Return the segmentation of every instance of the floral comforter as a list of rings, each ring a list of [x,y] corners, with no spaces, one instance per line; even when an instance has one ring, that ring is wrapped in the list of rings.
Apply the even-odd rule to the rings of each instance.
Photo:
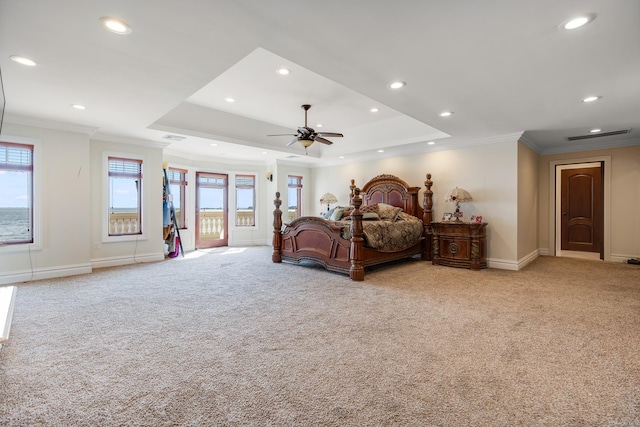
[[[423,223],[420,219],[406,213],[400,212],[394,221],[388,220],[363,221],[363,230],[365,241],[365,246],[371,248],[384,252],[395,252],[403,250],[412,246],[418,242],[422,237],[423,233]],[[350,221],[339,221],[338,224],[344,225],[343,234],[342,238],[351,239],[350,225]]]

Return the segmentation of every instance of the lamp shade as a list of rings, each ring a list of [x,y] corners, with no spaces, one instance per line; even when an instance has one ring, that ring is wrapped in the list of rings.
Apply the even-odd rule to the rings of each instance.
[[[472,200],[472,197],[469,192],[464,189],[456,187],[445,195],[445,202],[452,202],[456,203],[463,202],[467,202]]]
[[[320,204],[327,204],[335,203],[338,201],[335,195],[331,193],[326,193],[322,195],[320,199]]]

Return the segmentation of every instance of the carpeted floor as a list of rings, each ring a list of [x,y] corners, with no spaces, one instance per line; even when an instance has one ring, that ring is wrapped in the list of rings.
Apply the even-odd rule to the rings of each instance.
[[[402,426],[640,426],[640,270],[638,266],[542,256],[520,272],[495,270],[471,271],[437,266],[415,260],[369,270],[364,282],[354,283],[346,277],[315,267],[271,263],[269,247],[216,249],[162,262],[99,270],[89,275],[19,284],[10,339],[0,353],[0,426]]]

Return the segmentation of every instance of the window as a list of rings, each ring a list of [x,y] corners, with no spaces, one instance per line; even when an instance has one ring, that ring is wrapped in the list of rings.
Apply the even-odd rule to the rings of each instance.
[[[187,175],[187,171],[185,170],[173,168],[168,168],[167,173],[168,181],[174,209],[175,210],[176,220],[180,229],[186,229],[186,197]]]
[[[302,202],[301,198],[302,188],[302,177],[289,175],[288,178],[288,219],[291,220],[296,218],[302,216],[302,207],[301,209]]]
[[[29,145],[0,142],[0,244],[22,244],[34,242],[33,229],[33,146]]]
[[[142,160],[108,157],[109,196],[109,236],[129,235],[142,234],[141,212],[142,174]]]
[[[251,226],[255,226],[255,175],[236,175],[236,226],[240,227]]]

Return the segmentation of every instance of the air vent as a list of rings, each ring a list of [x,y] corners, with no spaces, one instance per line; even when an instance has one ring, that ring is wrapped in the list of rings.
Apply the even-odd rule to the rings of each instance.
[[[175,135],[166,134],[161,138],[164,139],[172,141],[181,141],[185,139],[186,139],[186,137]]]
[[[629,133],[631,129],[624,129],[622,130],[612,131],[608,132],[604,132],[592,134],[576,136],[567,137],[567,141],[572,141],[588,139],[604,137],[611,136],[620,135]]]

